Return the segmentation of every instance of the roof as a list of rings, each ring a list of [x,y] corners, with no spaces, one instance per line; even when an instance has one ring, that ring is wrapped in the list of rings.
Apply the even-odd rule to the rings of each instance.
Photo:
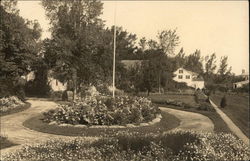
[[[243,81],[234,83],[232,84],[245,84],[249,83],[249,80],[247,80]]]
[[[148,60],[121,60],[121,63],[124,64],[125,68],[127,69],[135,67],[138,65],[140,66],[143,64],[141,63]]]
[[[203,77],[199,76],[198,77],[191,79],[194,81],[204,81]]]
[[[178,71],[179,70],[184,70],[191,74],[192,75],[197,75],[198,77],[198,73],[193,72],[186,69],[182,67],[181,67],[177,69],[174,73]]]

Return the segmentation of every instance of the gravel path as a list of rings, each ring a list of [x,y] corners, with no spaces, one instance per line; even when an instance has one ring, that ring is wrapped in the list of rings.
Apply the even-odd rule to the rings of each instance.
[[[180,121],[180,125],[177,127],[178,129],[187,130],[201,131],[208,132],[213,132],[214,128],[214,125],[212,121],[207,117],[201,114],[190,112],[178,110],[173,109],[164,107],[160,107],[161,110],[173,115],[177,117]]]
[[[72,137],[43,133],[31,130],[27,128],[22,125],[25,120],[45,111],[52,109],[56,107],[56,103],[49,101],[34,99],[27,102],[31,103],[31,107],[28,109],[24,111],[17,113],[1,117],[1,134],[3,134],[7,136],[10,141],[19,145],[8,148],[7,148],[0,150],[1,157],[7,153],[17,150],[23,146],[23,145],[28,144],[40,143],[46,141],[50,139],[65,139],[74,138]],[[94,139],[94,137],[86,137],[86,139]]]
[[[69,139],[75,137],[64,136],[44,133],[38,132],[27,128],[22,125],[24,121],[38,114],[48,110],[56,107],[56,103],[50,101],[39,99],[31,99],[27,102],[31,103],[31,107],[24,111],[17,113],[1,117],[1,133],[7,136],[10,141],[19,145],[4,149],[0,150],[1,156],[2,156],[10,152],[17,150],[26,144],[34,144],[44,142],[50,139]],[[177,110],[166,108],[160,108],[163,112],[167,112],[177,117],[181,121],[180,126],[176,127],[179,129],[183,129],[184,130],[188,129],[200,131],[213,131],[214,126],[211,120],[205,116],[195,113]],[[85,137],[89,140],[93,140],[97,138],[94,137]]]
[[[231,119],[221,110],[218,108],[216,104],[215,104],[210,100],[211,105],[215,108],[216,111],[225,122],[231,131],[237,136],[247,145],[249,145],[249,140],[247,136],[239,129],[237,125],[235,125]]]

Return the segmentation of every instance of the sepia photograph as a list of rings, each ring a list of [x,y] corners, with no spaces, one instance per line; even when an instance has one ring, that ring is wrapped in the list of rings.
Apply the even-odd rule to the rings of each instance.
[[[0,161],[7,161],[246,161],[250,160],[249,126],[249,2],[245,0],[161,0],[157,1],[149,0],[0,0]]]

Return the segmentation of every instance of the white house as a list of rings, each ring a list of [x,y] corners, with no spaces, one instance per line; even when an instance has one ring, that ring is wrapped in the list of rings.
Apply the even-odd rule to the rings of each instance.
[[[174,76],[173,80],[177,82],[183,82],[187,84],[187,86],[194,87],[192,88],[198,89],[202,89],[205,87],[204,83],[204,79],[197,74],[197,73],[190,71],[187,70],[183,68],[181,68],[177,69],[174,73],[173,72]]]
[[[245,79],[243,80],[245,81],[241,81],[239,82],[233,83],[233,88],[241,88],[245,85],[249,84],[249,73],[247,73],[243,68],[241,76],[240,74],[239,76]]]

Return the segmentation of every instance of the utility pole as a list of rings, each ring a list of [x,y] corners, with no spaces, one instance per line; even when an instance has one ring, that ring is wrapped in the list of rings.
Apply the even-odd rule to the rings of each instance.
[[[114,39],[113,46],[114,44],[113,49],[113,98],[115,98],[115,62],[116,48],[116,1],[115,3],[114,18]]]

